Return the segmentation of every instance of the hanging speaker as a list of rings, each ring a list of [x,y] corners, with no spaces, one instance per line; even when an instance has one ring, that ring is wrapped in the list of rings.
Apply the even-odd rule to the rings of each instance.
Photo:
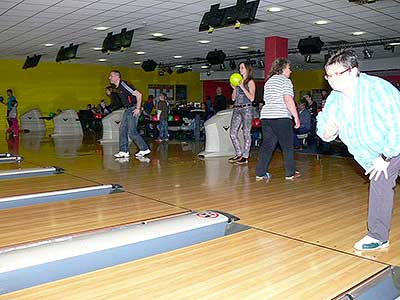
[[[153,60],[149,59],[149,60],[144,61],[141,66],[144,71],[149,72],[154,71],[156,68],[158,64]]]
[[[221,50],[215,50],[209,52],[206,57],[207,61],[212,65],[216,65],[223,64],[225,60],[226,56],[226,54]]]
[[[300,39],[298,43],[298,48],[301,54],[304,55],[312,54],[316,54],[320,53],[322,46],[323,48],[324,43],[321,41],[319,37],[313,37],[309,37],[304,39]]]

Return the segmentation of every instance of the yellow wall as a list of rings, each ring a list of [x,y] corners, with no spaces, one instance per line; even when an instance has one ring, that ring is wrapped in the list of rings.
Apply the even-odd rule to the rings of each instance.
[[[291,74],[291,79],[293,83],[295,91],[295,95],[296,101],[300,100],[301,91],[306,91],[310,92],[314,89],[328,89],[328,84],[324,77],[324,70],[312,70],[310,71],[296,71]]]
[[[23,61],[4,60],[0,62],[0,94],[6,99],[6,89],[11,88],[19,103],[19,115],[33,108],[39,108],[45,116],[50,112],[55,112],[58,108],[63,109],[71,108],[78,110],[86,107],[87,103],[98,104],[102,98],[109,102],[104,92],[104,87],[108,85],[108,75],[110,70],[115,69],[120,70],[124,78],[133,84],[137,89],[143,93],[144,99],[147,99],[147,88],[148,84],[182,84],[187,85],[188,96],[188,100],[193,101],[201,101],[203,88],[199,73],[191,72],[180,74],[173,73],[172,75],[159,76],[157,72],[145,72],[139,68],[114,67],[97,65],[85,65],[81,64],[41,62],[36,68],[24,70],[22,69]],[[6,127],[6,123],[5,119],[6,109],[3,105],[0,112],[0,128]]]

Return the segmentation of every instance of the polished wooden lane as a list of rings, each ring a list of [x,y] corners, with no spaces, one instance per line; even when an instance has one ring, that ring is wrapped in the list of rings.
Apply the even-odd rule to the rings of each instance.
[[[31,300],[41,299],[52,300],[64,299],[73,300],[100,299],[134,299],[147,300],[210,299],[257,300],[261,299],[280,300],[302,299],[313,300],[331,299],[366,278],[383,269],[385,265],[292,240],[256,230],[247,231],[144,259],[35,287],[1,296],[0,299]]]
[[[20,149],[28,162],[44,166],[55,165],[65,168],[68,176],[97,183],[119,183],[131,194],[154,204],[160,216],[166,207],[181,211],[185,209],[201,210],[206,209],[224,210],[240,217],[242,223],[257,228],[246,232],[146,259],[45,285],[7,296],[11,299],[71,299],[125,299],[127,294],[132,294],[132,299],[160,299],[215,299],[231,289],[235,299],[329,299],[382,269],[386,265],[364,259],[369,258],[389,264],[398,264],[400,251],[399,239],[400,223],[398,208],[395,207],[390,249],[371,253],[355,253],[351,245],[365,234],[367,206],[368,184],[359,167],[350,159],[323,157],[319,159],[314,155],[296,155],[297,168],[304,174],[301,179],[289,183],[283,179],[282,160],[280,153],[275,155],[271,165],[272,179],[269,183],[255,181],[255,158],[246,166],[238,166],[227,163],[226,158],[202,160],[195,158],[200,145],[183,144],[172,142],[165,145],[152,144],[151,162],[137,160],[132,158],[128,161],[115,161],[109,146],[92,145],[62,152],[50,143],[40,144],[40,156],[28,149]],[[221,274],[206,262],[222,267],[228,275]],[[117,223],[126,218],[120,210],[115,216]],[[157,289],[162,280],[168,283],[165,289]],[[206,298],[207,286],[211,288],[212,298]],[[74,225],[73,219],[70,225],[75,231],[83,224]],[[202,273],[198,270],[202,264],[207,271]],[[92,219],[93,227],[102,226]],[[323,298],[314,288],[322,290]],[[112,279],[112,285],[102,285]],[[58,211],[61,204],[52,208]],[[57,226],[62,227],[62,217]],[[113,207],[119,210],[117,202]],[[243,248],[239,241],[245,241]],[[131,153],[136,152],[132,146]]]
[[[154,201],[138,196],[123,192],[100,196],[92,197],[79,200],[56,202],[22,207],[4,210],[0,210],[0,222],[1,226],[0,237],[0,247],[4,247],[19,244],[47,239],[79,232],[81,232],[142,221],[183,212],[184,210]]]
[[[45,192],[76,188],[98,185],[98,184],[89,179],[90,180],[86,179],[67,174],[59,174],[55,175],[42,177],[37,176],[14,179],[1,180],[0,183],[2,187],[0,190],[0,197],[5,197],[21,195],[25,195],[34,193]]]

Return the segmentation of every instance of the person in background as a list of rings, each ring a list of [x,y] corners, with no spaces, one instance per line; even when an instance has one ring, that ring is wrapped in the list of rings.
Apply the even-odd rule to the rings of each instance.
[[[108,115],[111,111],[105,102],[105,101],[106,100],[102,99],[99,104],[98,107],[98,112],[103,116],[104,116]]]
[[[261,111],[261,117],[263,140],[259,155],[259,160],[256,169],[256,180],[268,180],[272,177],[269,171],[269,165],[277,143],[279,143],[282,149],[286,180],[292,180],[300,176],[300,172],[295,170],[293,136],[293,125],[292,116],[294,119],[294,129],[300,128],[300,121],[293,97],[294,98],[293,85],[290,79],[291,71],[290,62],[285,58],[277,58],[272,64],[267,80],[264,86],[264,99],[265,104]]]
[[[364,251],[381,249],[389,246],[389,234],[391,225],[394,196],[394,191],[400,170],[400,92],[391,84],[385,80],[378,77],[368,75],[360,72],[357,54],[352,49],[344,49],[331,56],[325,66],[325,76],[333,90],[327,99],[324,109],[317,117],[317,133],[324,141],[329,142],[339,136],[342,142],[347,145],[349,151],[357,162],[366,170],[365,175],[369,174],[370,185],[369,190],[368,221],[368,233],[352,246],[357,250]]]
[[[18,103],[15,99],[11,104],[11,110],[10,110],[8,115],[8,119],[11,124],[9,128],[7,129],[7,133],[13,133],[14,138],[15,137],[19,136],[19,132],[18,115],[17,109]]]
[[[152,132],[152,127],[153,125],[151,123],[152,113],[154,106],[154,96],[150,94],[147,100],[144,104],[143,111],[144,125],[145,131],[145,135],[149,135],[153,137],[154,135]]]
[[[313,100],[310,94],[305,94],[303,98],[307,101],[307,105],[306,107],[310,112],[312,120],[313,119],[315,119],[318,113],[318,107],[317,103]]]
[[[210,118],[214,115],[214,109],[212,103],[211,97],[210,96],[206,96],[205,104],[206,112],[206,120]]]
[[[227,102],[225,97],[222,93],[222,91],[221,87],[217,87],[216,90],[216,94],[214,102],[214,110],[216,114],[218,112],[224,110],[227,108]]]
[[[116,89],[115,93],[119,96],[120,102],[125,109],[120,123],[119,152],[113,155],[116,158],[129,158],[130,155],[129,150],[129,146],[128,135],[135,143],[138,146],[139,150],[135,155],[137,157],[142,157],[152,152],[137,130],[138,120],[141,110],[142,94],[132,86],[125,81],[121,79],[121,73],[117,70],[110,71],[109,79],[111,84],[115,85]]]
[[[300,103],[298,105],[298,113],[300,121],[300,127],[296,129],[294,129],[294,136],[293,140],[295,149],[300,149],[302,148],[302,144],[297,135],[309,133],[311,129],[311,115],[308,109],[306,109],[307,102],[305,99],[301,99]]]
[[[6,94],[7,92],[7,120],[10,127],[12,125],[10,120],[9,118],[9,114],[13,107],[13,102],[18,100],[16,98],[13,94],[13,93],[12,89],[7,89]]]
[[[167,96],[164,92],[159,95],[158,107],[157,107],[159,123],[159,137],[157,141],[168,141],[168,115],[169,109],[167,100]]]
[[[236,154],[236,155],[228,160],[232,163],[243,164],[248,163],[249,153],[250,155],[251,139],[251,131],[253,115],[253,110],[252,103],[255,98],[256,85],[253,76],[253,68],[248,61],[239,63],[239,71],[243,79],[237,87],[232,86],[233,90],[232,99],[234,101],[232,118],[231,123],[230,135]],[[244,142],[243,149],[241,146],[239,139],[239,128],[242,127]]]
[[[119,109],[122,108],[122,104],[120,99],[115,91],[114,87],[112,86],[108,86],[105,88],[105,92],[108,97],[110,97],[110,101],[111,101],[110,105],[108,106],[111,111],[111,112]]]

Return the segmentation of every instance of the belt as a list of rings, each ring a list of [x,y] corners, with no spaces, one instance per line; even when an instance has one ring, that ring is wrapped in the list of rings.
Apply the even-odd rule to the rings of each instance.
[[[252,106],[252,104],[250,103],[246,104],[243,104],[233,105],[234,108],[243,108]]]

